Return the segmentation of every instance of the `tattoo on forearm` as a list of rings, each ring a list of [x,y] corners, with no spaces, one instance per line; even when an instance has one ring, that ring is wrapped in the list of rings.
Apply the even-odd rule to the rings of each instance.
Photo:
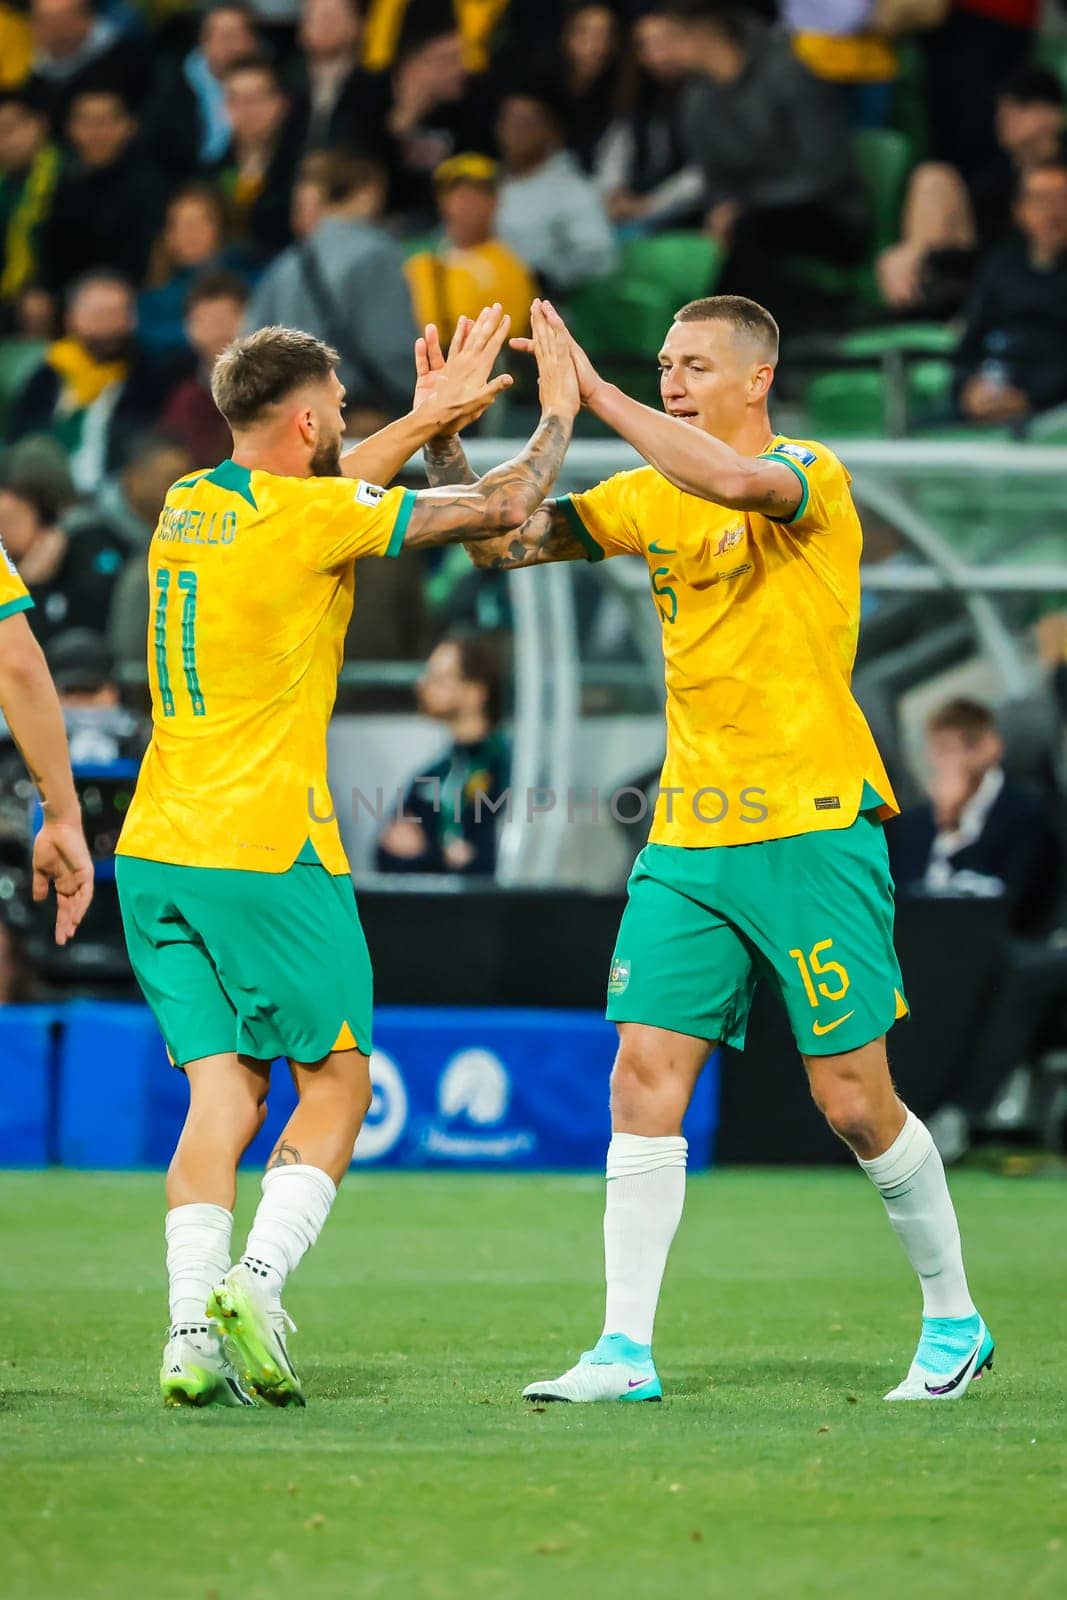
[[[569,420],[553,415],[544,418],[521,454],[469,484],[441,485],[418,496],[405,540],[407,546],[448,543],[455,539],[502,538],[501,530],[519,526],[531,515],[558,474],[573,430]]]
[[[478,481],[470,466],[458,437],[452,436],[430,440],[424,447],[424,464],[429,482],[433,487],[456,484],[472,484]]]
[[[303,1158],[298,1149],[283,1140],[278,1143],[267,1164],[267,1170],[285,1166],[303,1164]]]
[[[585,551],[573,532],[571,525],[565,514],[554,501],[547,501],[515,532],[495,540],[472,542],[465,547],[477,566],[487,570],[504,571],[545,563],[584,559]]]

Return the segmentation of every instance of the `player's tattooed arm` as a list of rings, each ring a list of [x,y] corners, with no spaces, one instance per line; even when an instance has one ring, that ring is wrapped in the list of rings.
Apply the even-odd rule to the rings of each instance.
[[[585,559],[587,553],[576,536],[566,515],[554,500],[546,500],[520,528],[498,538],[466,543],[465,548],[476,566],[487,570],[504,571],[553,562]]]
[[[457,436],[444,436],[431,439],[424,447],[423,455],[428,481],[432,487],[451,485],[469,485],[477,482],[477,476],[471,468],[462,445]]]
[[[527,446],[519,455],[471,483],[443,485],[418,493],[405,538],[405,546],[427,546],[497,537],[510,531],[521,529],[533,514],[558,475],[572,433],[573,415],[551,412],[545,415]]]

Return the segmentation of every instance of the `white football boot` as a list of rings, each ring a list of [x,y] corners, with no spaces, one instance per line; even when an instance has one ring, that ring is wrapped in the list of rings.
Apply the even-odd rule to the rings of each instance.
[[[651,1357],[651,1346],[638,1345],[623,1334],[604,1334],[594,1349],[583,1353],[577,1364],[558,1378],[530,1384],[522,1393],[529,1401],[584,1403],[610,1401],[661,1401],[662,1386]]]
[[[993,1338],[981,1317],[976,1313],[966,1318],[923,1318],[920,1341],[906,1378],[883,1398],[889,1401],[957,1400],[965,1394],[971,1383],[979,1379],[984,1371],[992,1370],[995,1345]]]

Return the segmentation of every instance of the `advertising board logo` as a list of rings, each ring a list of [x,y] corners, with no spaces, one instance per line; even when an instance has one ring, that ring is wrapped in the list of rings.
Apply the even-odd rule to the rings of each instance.
[[[358,1163],[369,1163],[379,1160],[390,1152],[400,1140],[408,1121],[408,1097],[402,1076],[395,1062],[384,1051],[374,1050],[370,1060],[370,1073],[373,1091],[371,1105],[356,1143],[353,1160]]]
[[[494,1052],[481,1048],[468,1048],[457,1053],[447,1062],[438,1087],[438,1117],[427,1120],[420,1133],[419,1146],[424,1156],[457,1163],[508,1163],[529,1154],[537,1146],[534,1132],[505,1126],[511,1100],[511,1080],[502,1060]]]

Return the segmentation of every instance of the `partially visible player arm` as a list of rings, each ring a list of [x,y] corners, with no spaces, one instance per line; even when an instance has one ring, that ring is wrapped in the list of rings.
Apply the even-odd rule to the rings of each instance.
[[[802,482],[791,468],[768,458],[744,456],[720,440],[633,399],[599,376],[583,349],[572,338],[571,345],[584,405],[631,444],[654,468],[681,490],[735,510],[756,512],[785,522],[797,512],[803,496]],[[565,326],[553,306],[547,305],[546,314],[553,325]]]
[[[45,820],[33,844],[33,900],[44,901],[50,881],[55,884],[57,899],[56,942],[62,946],[74,934],[92,899],[93,865],[83,833],[80,809],[71,771],[62,710],[41,649],[22,614],[13,614],[0,620],[0,705],[28,772],[41,797]]]
[[[510,320],[498,303],[484,309],[475,321],[464,319],[464,338],[457,349],[455,339],[447,363],[442,361],[433,381],[416,394],[412,411],[364,440],[342,457],[342,473],[347,477],[377,484],[388,484],[416,452],[436,436],[450,435],[475,422],[513,381],[508,373],[491,380],[489,376],[509,331]],[[425,358],[426,338],[416,341],[416,362],[420,363],[420,347]]]
[[[568,335],[562,324],[554,327],[545,313],[534,309],[532,345],[537,359],[542,411],[542,420],[523,452],[472,482],[443,484],[417,494],[403,543],[416,546],[488,539],[522,528],[540,505],[559,472],[571,435],[580,400]]]

